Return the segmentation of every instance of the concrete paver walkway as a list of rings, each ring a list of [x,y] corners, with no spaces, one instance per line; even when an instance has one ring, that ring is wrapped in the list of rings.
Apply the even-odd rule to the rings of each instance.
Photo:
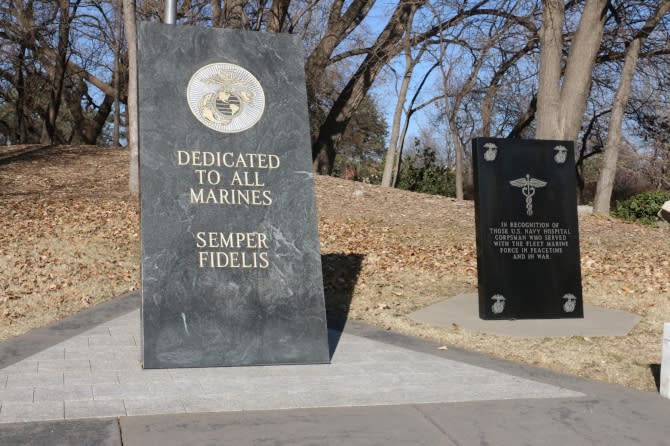
[[[454,348],[439,350],[437,344],[350,321],[331,330],[332,365],[191,369],[145,370],[140,369],[138,296],[125,296],[52,325],[0,344],[0,445],[89,445],[128,446],[153,444],[170,445],[452,445],[670,445],[670,401],[653,394],[529,367]]]
[[[0,423],[66,419],[182,413],[322,407],[390,405],[396,404],[584,396],[580,393],[466,364],[345,333],[331,332],[332,343],[337,343],[331,364],[253,367],[143,370],[140,364],[140,310],[135,310],[84,332],[0,370]]]

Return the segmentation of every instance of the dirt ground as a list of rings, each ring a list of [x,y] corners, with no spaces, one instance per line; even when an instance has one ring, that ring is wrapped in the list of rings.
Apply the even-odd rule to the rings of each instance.
[[[460,327],[438,328],[415,323],[406,314],[457,294],[476,291],[476,258],[474,234],[474,210],[472,202],[458,202],[453,199],[394,190],[327,177],[318,177],[316,183],[326,299],[329,310],[396,331],[436,340],[446,346],[456,346],[555,370],[652,391],[656,389],[654,374],[660,359],[663,322],[670,321],[670,231],[593,216],[580,216],[581,259],[585,303],[639,314],[643,320],[625,337],[575,337],[524,339],[471,332]],[[4,340],[139,287],[139,212],[137,198],[127,194],[128,158],[127,150],[82,146],[58,146],[36,151],[19,158],[0,160],[0,340]]]

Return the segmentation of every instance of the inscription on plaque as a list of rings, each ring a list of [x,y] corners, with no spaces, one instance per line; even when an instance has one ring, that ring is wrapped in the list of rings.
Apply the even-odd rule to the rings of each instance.
[[[144,368],[157,368],[320,363],[329,362],[324,300],[312,174],[301,41],[293,36],[141,23],[138,29],[139,46],[141,219],[142,231],[142,323]]]
[[[479,312],[482,319],[509,319],[583,317],[583,313],[575,187],[574,156],[571,142],[476,138],[473,143],[479,296]]]

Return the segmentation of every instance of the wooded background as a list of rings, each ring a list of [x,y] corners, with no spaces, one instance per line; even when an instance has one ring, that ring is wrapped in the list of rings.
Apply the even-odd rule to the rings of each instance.
[[[182,0],[177,3],[177,24],[296,34],[303,38],[314,171],[467,199],[470,185],[470,139],[480,136],[575,140],[580,202],[593,202],[596,212],[608,213],[613,198],[623,198],[646,189],[670,190],[670,0],[605,1],[601,0],[508,0],[498,1],[438,0],[226,0]],[[4,0],[0,5],[0,144],[76,144],[127,145],[131,151],[131,190],[136,190],[135,47],[135,21],[163,21],[163,0]]]

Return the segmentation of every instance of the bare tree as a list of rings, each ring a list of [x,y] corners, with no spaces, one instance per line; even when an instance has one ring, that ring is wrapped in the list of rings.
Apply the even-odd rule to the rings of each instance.
[[[58,39],[54,64],[51,68],[51,88],[49,92],[49,102],[47,111],[44,118],[44,129],[41,142],[45,144],[53,144],[55,140],[56,130],[56,122],[59,112],[65,79],[67,62],[69,57],[70,37],[70,27],[79,5],[79,0],[72,3],[67,0],[58,0]]]
[[[421,59],[427,48],[427,43],[422,44],[416,55],[412,57],[412,23],[414,19],[415,11],[409,15],[407,25],[407,31],[403,40],[405,65],[405,69],[400,88],[398,92],[398,97],[394,111],[390,140],[386,155],[381,186],[386,187],[392,187],[394,176],[394,167],[398,164],[399,150],[400,125],[404,106],[409,89],[414,69]]]
[[[402,52],[403,47],[400,43],[406,30],[407,17],[425,4],[427,0],[400,0],[384,28],[372,46],[364,51],[357,51],[356,54],[365,54],[366,56],[338,97],[320,128],[312,148],[313,168],[316,172],[327,174],[331,172],[339,141],[354,111],[374,82],[381,69],[393,58]],[[420,33],[413,39],[416,45],[462,23],[468,18],[479,13],[482,5],[486,4],[488,0],[482,0],[466,10],[462,6],[455,9],[452,16],[445,20]]]
[[[399,179],[405,142],[410,123],[412,118],[415,113],[436,102],[442,99],[442,95],[438,95],[415,106],[416,101],[417,101],[422,90],[433,70],[440,66],[440,61],[437,61],[425,72],[421,81],[415,90],[414,94],[408,105],[408,107],[402,129],[399,136],[397,154],[393,168],[392,187],[396,188]]]
[[[621,138],[621,129],[625,109],[631,89],[633,77],[637,66],[640,51],[645,40],[650,34],[670,9],[670,0],[662,0],[654,12],[646,21],[641,29],[633,36],[632,40],[628,43],[621,76],[613,103],[609,121],[607,139],[605,145],[605,153],[594,200],[594,211],[603,214],[609,214],[611,196],[617,169],[618,149]]]
[[[563,0],[545,0],[543,22],[540,32],[540,45],[541,49],[536,121],[536,138],[543,139],[576,140],[582,124],[587,99],[589,94],[593,69],[601,42],[607,16],[606,11],[609,2],[605,0],[586,0],[577,30],[572,40],[565,65],[565,73],[562,77],[563,37],[563,28],[565,17],[565,6]]]
[[[343,90],[333,105],[328,115],[320,128],[316,142],[313,146],[313,167],[316,172],[324,174],[331,174],[334,163],[336,149],[344,131],[356,108],[365,96],[379,72],[398,51],[398,43],[404,34],[407,19],[426,0],[401,0],[381,33],[363,61]]]
[[[120,129],[121,125],[120,94],[121,96],[120,87],[121,49],[122,43],[122,38],[121,34],[122,30],[122,25],[123,9],[122,0],[116,0],[114,6],[114,60],[115,58],[113,80],[114,86],[114,119],[113,140],[112,144],[115,146],[120,146]]]
[[[308,56],[305,63],[307,97],[310,107],[313,121],[317,121],[316,128],[322,124],[326,116],[313,116],[320,114],[319,105],[319,93],[325,84],[326,70],[329,65],[333,64],[333,53],[338,46],[342,44],[343,40],[353,32],[366,16],[376,0],[354,0],[345,8],[345,0],[335,0],[330,7],[325,28],[318,41]],[[312,144],[315,144],[318,134],[315,128],[312,137]]]
[[[466,49],[470,56],[464,64],[472,67],[462,81],[456,78],[454,67],[459,63],[451,59],[449,68],[445,69],[441,63],[445,106],[445,117],[447,121],[450,135],[450,139],[454,147],[455,161],[455,180],[456,196],[457,200],[463,200],[464,165],[463,160],[463,145],[461,139],[461,131],[458,121],[458,116],[466,96],[470,95],[475,87],[483,65],[491,48],[495,44],[501,33],[495,29],[496,25],[492,24],[486,35],[488,36],[481,47],[477,48],[473,46]],[[446,46],[443,42],[441,50],[441,60],[446,61]]]

